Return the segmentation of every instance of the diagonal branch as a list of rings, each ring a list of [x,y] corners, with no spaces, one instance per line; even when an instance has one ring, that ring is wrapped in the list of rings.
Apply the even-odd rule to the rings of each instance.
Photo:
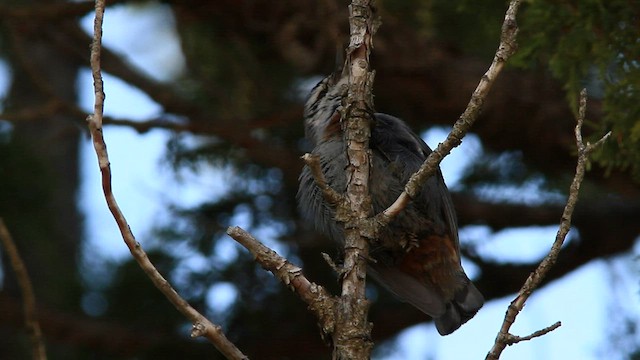
[[[575,129],[575,135],[578,152],[578,159],[574,178],[570,187],[569,196],[561,218],[560,225],[554,242],[548,254],[542,261],[534,272],[530,274],[520,290],[518,296],[512,301],[507,310],[505,317],[494,344],[485,358],[489,360],[497,360],[506,346],[523,340],[527,340],[536,336],[520,338],[509,333],[510,327],[515,321],[517,315],[523,308],[527,300],[556,262],[562,246],[571,226],[572,217],[578,198],[580,186],[584,178],[586,165],[590,154],[595,148],[599,146],[611,135],[610,131],[594,144],[583,144],[581,129],[585,118],[587,98],[586,89],[580,93],[580,101],[579,112]],[[546,334],[561,325],[557,324],[542,330],[538,336]]]
[[[107,204],[118,226],[124,240],[134,258],[153,283],[182,314],[193,322],[192,337],[203,336],[213,343],[220,352],[230,359],[248,359],[233,343],[227,339],[220,327],[212,323],[192,307],[178,294],[164,277],[159,273],[135,238],[124,215],[120,210],[112,190],[110,165],[105,142],[102,133],[103,108],[105,99],[100,63],[102,28],[102,21],[104,14],[105,4],[104,0],[96,0],[95,8],[94,33],[91,49],[91,67],[94,83],[95,94],[94,113],[87,118],[88,125],[91,133],[102,176],[102,186]]]
[[[0,241],[3,245],[10,260],[11,266],[15,273],[23,298],[24,318],[25,325],[31,342],[32,356],[33,360],[45,360],[47,359],[44,341],[36,313],[36,308],[35,297],[32,284],[25,265],[21,258],[15,243],[2,218],[0,218]]]
[[[418,171],[414,174],[406,184],[405,189],[394,203],[382,213],[377,216],[380,224],[387,224],[404,209],[407,205],[417,194],[428,178],[435,174],[442,159],[449,154],[451,150],[461,144],[462,139],[466,134],[478,117],[488,94],[507,61],[517,50],[516,38],[518,30],[516,19],[517,12],[521,2],[520,0],[511,0],[502,27],[500,43],[493,60],[489,68],[482,77],[471,98],[464,112],[455,123],[447,137],[427,158]]]
[[[294,265],[271,249],[264,245],[247,232],[239,227],[229,227],[226,233],[252,253],[255,259],[265,270],[269,271],[284,284],[286,285],[293,291],[309,306],[309,310],[316,316],[322,328],[323,334],[331,334],[334,330],[334,312],[336,301],[327,291],[325,288],[309,281],[302,272],[302,269]]]
[[[325,200],[329,204],[333,206],[338,206],[342,205],[345,201],[344,197],[332,188],[327,182],[322,171],[320,162],[319,157],[308,153],[302,156],[303,160],[310,169],[316,183],[321,190],[323,194]]]

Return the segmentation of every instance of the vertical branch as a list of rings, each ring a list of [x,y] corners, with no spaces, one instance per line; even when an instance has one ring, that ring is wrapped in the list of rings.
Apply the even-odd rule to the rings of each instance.
[[[95,98],[94,107],[94,114],[88,116],[87,120],[100,168],[103,192],[109,209],[117,224],[125,243],[136,261],[153,283],[178,310],[193,323],[191,337],[197,337],[202,336],[206,338],[228,359],[248,359],[232,342],[227,339],[219,326],[212,323],[191,306],[178,294],[167,280],[159,273],[135,238],[124,215],[121,211],[112,191],[110,162],[102,131],[104,94],[100,60],[102,29],[102,23],[105,7],[105,0],[96,0],[95,7],[94,34],[91,49],[90,63],[93,77]]]
[[[10,260],[11,266],[16,274],[16,278],[22,294],[24,309],[25,326],[29,335],[33,360],[45,360],[47,359],[44,341],[39,323],[37,319],[35,303],[35,297],[31,281],[28,274],[26,267],[20,256],[14,241],[2,218],[0,218],[0,239]]]
[[[102,27],[105,8],[105,0],[95,0],[94,34],[91,42],[90,64],[94,86],[94,97],[95,95],[93,120],[95,121],[97,127],[101,129],[102,125],[103,112],[105,95],[103,88],[103,81],[101,73],[101,52],[102,48],[101,44],[102,38]]]
[[[375,31],[374,9],[370,0],[353,0],[349,7],[350,42],[347,52],[346,70],[349,74],[349,94],[347,98],[343,115],[344,139],[347,146],[347,181],[346,197],[350,205],[351,215],[345,227],[345,255],[341,297],[339,301],[334,338],[334,359],[369,359],[373,343],[370,339],[372,326],[367,319],[369,304],[365,297],[365,287],[368,252],[368,241],[364,235],[362,225],[371,215],[372,210],[369,189],[370,160],[369,145],[371,116],[373,107],[371,98],[371,87],[373,79],[373,73],[369,71],[369,57],[372,45],[372,36]]]
[[[529,336],[521,337],[512,335],[509,331],[517,316],[534,290],[537,288],[551,268],[555,264],[563,243],[571,227],[572,215],[577,202],[581,183],[584,178],[586,165],[590,154],[595,148],[599,146],[610,136],[610,132],[603,136],[600,140],[593,144],[584,144],[581,131],[585,118],[587,99],[586,89],[581,91],[580,96],[579,112],[575,129],[575,135],[578,152],[578,158],[574,177],[570,187],[568,199],[562,214],[560,225],[555,239],[549,252],[536,269],[527,279],[520,290],[517,297],[510,303],[501,327],[493,345],[486,357],[487,360],[497,360],[506,346],[547,334],[560,326],[560,322],[535,332]]]

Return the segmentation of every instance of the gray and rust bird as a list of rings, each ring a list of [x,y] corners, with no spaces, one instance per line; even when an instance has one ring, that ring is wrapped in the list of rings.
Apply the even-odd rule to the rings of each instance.
[[[371,243],[368,273],[383,286],[402,300],[409,303],[434,318],[438,332],[442,335],[450,334],[475,315],[484,303],[483,296],[468,278],[461,265],[456,215],[450,195],[438,168],[437,174],[428,179],[412,202],[380,233],[379,238]],[[379,213],[391,205],[400,194],[412,174],[417,171],[431,151],[427,144],[400,119],[386,114],[376,113],[371,127],[370,150],[370,194],[374,213]],[[347,185],[346,173],[347,161],[342,131],[340,106],[348,91],[347,75],[336,73],[324,79],[313,88],[306,102],[304,112],[306,138],[313,147],[312,153],[319,158],[323,174],[328,184],[339,193],[344,193]],[[334,220],[334,208],[326,202],[309,169],[306,165],[301,175],[297,197],[300,210],[304,218],[336,241],[344,242],[343,227]]]

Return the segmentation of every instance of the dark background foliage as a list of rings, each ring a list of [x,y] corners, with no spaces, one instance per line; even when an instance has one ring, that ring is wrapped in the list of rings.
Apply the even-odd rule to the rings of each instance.
[[[335,290],[337,283],[319,253],[337,254],[335,246],[299,220],[294,199],[303,151],[299,84],[334,70],[336,49],[342,49],[348,34],[346,3],[334,1],[213,1],[189,0],[160,2],[111,1],[112,8],[127,6],[142,12],[165,5],[171,11],[186,63],[185,73],[170,81],[160,81],[127,62],[124,55],[104,49],[103,70],[144,92],[163,109],[158,117],[143,123],[108,117],[108,126],[126,126],[143,133],[152,128],[166,128],[174,132],[166,147],[166,163],[177,172],[221,168],[230,170],[228,193],[192,208],[170,205],[171,216],[154,224],[154,231],[138,240],[152,242],[150,256],[190,302],[218,320],[240,348],[254,358],[326,358],[329,350],[319,338],[315,321],[299,300],[240,251],[231,260],[217,256],[227,228],[242,217],[248,230],[260,232],[267,228],[285,256],[303,267],[308,277]],[[484,150],[455,189],[454,197],[461,225],[485,225],[493,232],[508,228],[557,224],[562,205],[555,196],[529,203],[501,194],[499,190],[539,180],[543,192],[564,195],[575,167],[573,132],[576,96],[586,86],[590,94],[587,133],[594,139],[611,129],[614,136],[597,156],[583,187],[574,223],[578,239],[569,243],[548,281],[561,278],[583,265],[631,252],[640,232],[640,130],[638,92],[640,81],[640,3],[622,0],[536,1],[527,2],[520,14],[519,53],[497,83],[474,130]],[[50,1],[1,1],[0,6],[0,54],[10,70],[11,81],[2,103],[0,126],[0,213],[14,234],[33,280],[51,359],[212,357],[212,346],[186,338],[188,324],[166,302],[132,262],[83,261],[84,235],[101,229],[83,230],[83,216],[77,206],[79,182],[78,145],[85,134],[83,111],[77,105],[76,77],[88,63],[90,37],[79,27],[79,19],[91,12],[93,4]],[[504,1],[413,1],[387,0],[377,2],[383,25],[374,40],[373,65],[377,72],[374,91],[377,110],[401,116],[416,130],[449,125],[458,117],[494,52],[506,6]],[[536,264],[498,261],[481,257],[476,250],[483,238],[463,243],[466,256],[480,268],[476,282],[489,301],[515,292]],[[17,287],[3,257],[3,282],[0,296],[0,358],[24,358],[28,352]],[[377,301],[371,312],[376,342],[390,338],[408,326],[430,320],[409,306],[401,305],[371,283],[371,294]],[[224,314],[207,308],[206,291],[221,284],[234,288],[238,297]],[[185,265],[194,254],[209,261],[196,270]],[[631,321],[625,331],[634,335],[636,324]],[[499,189],[488,197],[482,189]]]

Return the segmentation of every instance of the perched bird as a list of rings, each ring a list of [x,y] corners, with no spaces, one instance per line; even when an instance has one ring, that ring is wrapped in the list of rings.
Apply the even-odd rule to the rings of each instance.
[[[467,277],[461,265],[456,215],[449,192],[439,169],[437,173],[428,180],[414,199],[381,233],[379,239],[371,242],[368,273],[383,286],[402,300],[407,302],[434,318],[438,332],[442,335],[450,334],[475,315],[484,303],[483,296]],[[403,190],[406,183],[412,174],[417,171],[432,149],[399,118],[376,112],[372,126],[370,142],[371,155],[370,180],[370,192],[374,213],[379,213],[392,204]],[[340,108],[342,99],[347,93],[347,76],[337,73],[324,79],[313,88],[305,105],[304,116],[306,137],[313,147],[312,153],[319,157],[322,171],[329,185],[339,193],[344,193],[347,183],[345,172],[347,161],[342,133]],[[343,243],[343,227],[334,220],[334,208],[326,202],[309,169],[306,165],[301,175],[297,197],[300,210],[304,218],[333,239]]]

